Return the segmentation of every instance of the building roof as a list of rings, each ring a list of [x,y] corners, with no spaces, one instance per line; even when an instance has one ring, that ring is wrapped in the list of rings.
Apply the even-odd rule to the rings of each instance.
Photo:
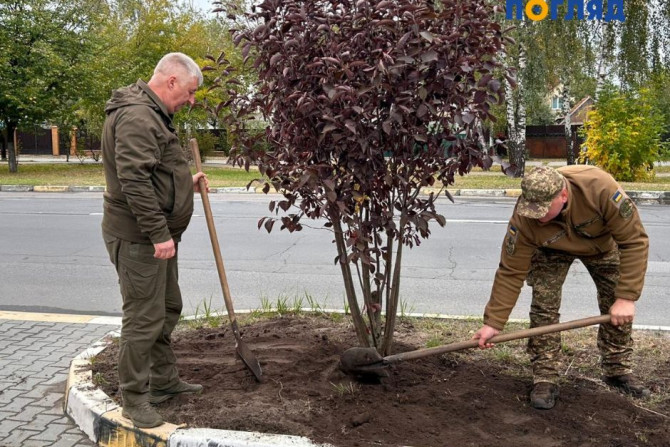
[[[594,104],[593,98],[589,96],[586,96],[575,105],[568,113],[570,117],[570,121],[572,125],[579,124],[583,124],[586,118],[588,112]],[[557,123],[561,123],[565,121],[565,117],[559,117],[556,121]]]

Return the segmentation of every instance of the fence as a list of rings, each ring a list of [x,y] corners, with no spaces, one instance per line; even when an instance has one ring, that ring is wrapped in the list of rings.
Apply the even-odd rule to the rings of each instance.
[[[62,131],[56,126],[51,126],[51,128],[45,128],[40,126],[36,126],[31,130],[15,130],[14,137],[15,144],[18,150],[19,154],[42,155],[75,155],[78,148],[86,152],[96,151],[100,151],[100,141],[98,136],[76,128],[69,132]]]
[[[37,126],[31,131],[16,131],[15,135],[21,154],[60,155],[75,155],[77,146],[87,152],[100,150],[100,140],[98,136],[76,128],[74,132],[61,132],[55,125],[48,129]],[[534,158],[567,158],[567,146],[564,127],[560,125],[535,125],[526,127],[526,146],[529,157]],[[574,154],[578,158],[580,148],[584,141],[578,134],[581,125],[572,125],[572,135]],[[225,139],[225,129],[210,129],[206,132],[213,134],[216,138],[215,150],[225,150],[226,148],[220,146]]]
[[[567,141],[565,137],[565,129],[563,125],[538,125],[526,127],[526,148],[530,158],[567,158]],[[579,155],[580,147],[584,143],[584,139],[577,134],[582,125],[571,125],[572,134],[573,150],[576,159]]]

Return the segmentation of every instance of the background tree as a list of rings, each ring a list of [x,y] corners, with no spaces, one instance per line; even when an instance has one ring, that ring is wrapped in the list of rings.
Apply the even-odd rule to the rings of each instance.
[[[661,116],[662,128],[660,139],[661,143],[661,147],[659,151],[659,160],[670,161],[670,69],[657,69],[645,87],[652,93],[652,98],[654,107]]]
[[[517,70],[518,90],[506,95],[506,115],[497,111],[496,116],[507,123],[509,139],[518,143],[510,145],[510,161],[515,164],[521,164],[523,132],[525,125],[554,124],[557,117],[548,108],[549,93],[561,86],[563,108],[560,117],[567,116],[574,100],[580,100],[588,95],[597,100],[600,90],[607,84],[618,85],[621,89],[635,91],[649,83],[652,77],[666,69],[668,62],[670,35],[670,2],[663,0],[633,0],[624,2],[626,21],[605,22],[601,20],[587,20],[588,10],[583,20],[577,20],[577,3],[563,2],[558,9],[559,20],[544,20],[535,22],[527,19],[521,21],[500,19],[503,26],[516,28],[510,33],[517,45],[510,47],[505,63]],[[571,123],[563,119],[567,142],[571,143]],[[575,148],[568,148],[566,159],[569,164],[574,163]],[[574,7],[574,20],[564,20],[568,6]]]
[[[46,120],[65,116],[70,113],[85,80],[81,67],[91,60],[91,35],[93,28],[91,18],[96,15],[99,2],[86,0],[64,1],[28,0],[13,0],[0,3],[0,60],[4,69],[0,80],[0,116],[10,172],[17,172],[18,167],[13,144],[13,133],[17,127],[42,123]]]
[[[512,67],[516,74],[516,80],[507,77],[504,83],[506,107],[507,134],[508,138],[507,145],[509,152],[509,160],[513,167],[513,176],[522,176],[525,168],[526,152],[526,123],[527,119],[526,102],[527,49],[529,37],[526,32],[527,26],[525,21],[520,21],[514,32],[513,44],[509,45],[505,61],[507,66]]]
[[[595,109],[589,113],[589,118],[585,123],[583,131],[586,138],[586,155],[591,163],[600,166],[620,181],[634,181],[647,178],[653,174],[653,163],[657,160],[660,147],[661,134],[665,128],[662,114],[655,106],[654,94],[648,89],[643,88],[636,92],[619,92],[614,88],[604,89]]]
[[[81,92],[78,103],[79,116],[91,133],[100,134],[105,116],[104,107],[113,90],[141,79],[148,80],[152,74],[156,64],[165,53],[176,51],[182,52],[192,57],[198,62],[203,63],[202,57],[214,46],[218,47],[220,43],[220,30],[213,26],[215,19],[207,18],[200,12],[187,5],[164,0],[122,0],[114,2],[104,3],[104,19],[97,24],[99,37],[95,42],[96,57],[94,62],[86,67],[86,75],[89,80],[89,88]],[[190,113],[185,109],[177,114],[175,121],[179,127],[189,124],[197,127],[206,125],[206,114]]]
[[[501,100],[501,82],[493,76],[501,68],[496,56],[501,52],[503,35],[500,25],[492,21],[493,7],[478,0],[380,2],[320,0],[312,2],[269,0],[257,3],[253,13],[229,12],[256,25],[239,30],[235,38],[258,72],[259,80],[248,96],[230,91],[231,99],[224,104],[231,111],[229,128],[239,139],[238,163],[257,163],[261,173],[269,179],[265,191],[273,187],[285,197],[270,203],[270,212],[277,212],[277,218],[262,218],[258,224],[270,231],[278,220],[283,230],[300,231],[303,218],[327,220],[326,227],[332,229],[348,303],[360,345],[377,347],[385,355],[391,348],[399,298],[403,247],[417,245],[430,235],[430,221],[445,225],[445,218],[435,212],[435,199],[442,193],[451,198],[446,187],[453,183],[456,174],[466,174],[474,165],[487,167],[492,163],[477,144],[476,121],[491,118],[491,105]],[[268,123],[265,135],[249,139],[248,128],[261,117]],[[270,151],[259,151],[256,144],[263,136],[270,144]],[[419,193],[425,186],[436,186],[439,192],[424,196]],[[379,327],[381,307],[387,311],[383,330]],[[363,297],[363,307],[357,300],[359,292]],[[360,309],[367,313],[367,324]]]
[[[186,2],[173,2],[166,0],[124,0],[101,2],[96,0],[54,1],[12,1],[0,2],[0,63],[7,68],[0,78],[0,129],[3,133],[3,146],[12,142],[13,131],[17,126],[30,127],[46,124],[56,124],[66,139],[73,125],[88,134],[99,135],[104,121],[104,106],[114,89],[133,83],[139,78],[148,80],[157,61],[167,52],[180,51],[190,55],[199,63],[204,64],[204,56],[213,50],[225,46],[233,48],[224,20],[214,15],[206,16]],[[182,130],[206,127],[208,116],[203,109],[181,110],[175,117],[175,124]],[[18,168],[13,149],[10,153],[10,167],[13,172]],[[231,51],[232,63],[239,64],[241,58]],[[201,103],[207,94],[201,89],[197,94]],[[206,87],[213,80],[206,78]]]

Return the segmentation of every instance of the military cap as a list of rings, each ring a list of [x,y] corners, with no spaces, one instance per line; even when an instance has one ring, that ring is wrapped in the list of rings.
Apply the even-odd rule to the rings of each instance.
[[[519,215],[530,218],[538,219],[546,215],[549,210],[552,201],[564,187],[564,177],[557,171],[551,167],[541,166],[532,169],[529,173],[525,175],[521,183],[522,194],[517,205],[517,211]]]

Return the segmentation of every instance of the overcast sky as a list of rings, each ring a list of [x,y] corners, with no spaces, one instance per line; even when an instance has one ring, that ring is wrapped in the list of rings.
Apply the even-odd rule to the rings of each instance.
[[[212,5],[212,0],[191,0],[194,6],[206,12],[208,12],[215,8],[213,4]]]

